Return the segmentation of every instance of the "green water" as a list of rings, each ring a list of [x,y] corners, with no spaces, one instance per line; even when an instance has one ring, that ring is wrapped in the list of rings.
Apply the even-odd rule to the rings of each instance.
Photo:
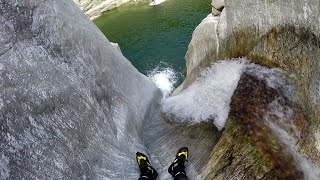
[[[145,3],[139,4],[131,3],[111,11],[96,20],[95,23],[111,42],[115,42],[119,44],[123,53],[140,72],[144,74],[148,74],[152,70],[160,66],[164,67],[165,66],[173,68],[176,71],[182,73],[185,67],[185,61],[184,57],[194,29],[211,11],[211,0],[169,0],[157,6],[150,6]],[[180,80],[181,82],[182,77],[181,75]]]

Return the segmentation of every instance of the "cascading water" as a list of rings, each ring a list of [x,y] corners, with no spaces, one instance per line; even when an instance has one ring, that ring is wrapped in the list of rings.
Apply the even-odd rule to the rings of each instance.
[[[295,147],[296,141],[295,137],[300,137],[300,132],[297,128],[295,124],[291,121],[293,114],[291,109],[287,107],[283,107],[277,100],[272,102],[269,106],[268,112],[264,118],[266,125],[270,127],[277,136],[282,144],[284,145],[286,151],[292,155],[295,165],[303,172],[303,176],[305,180],[318,180],[320,177],[320,168],[316,167],[300,154],[296,146]],[[271,116],[275,117],[279,119],[276,123],[271,120]],[[289,134],[290,131],[294,134]]]
[[[211,119],[214,120],[214,123],[219,130],[223,128],[227,119],[229,111],[229,106],[233,93],[236,88],[243,68],[246,62],[246,59],[239,59],[241,60],[223,61],[215,64],[211,67],[202,72],[201,77],[189,87],[176,95],[168,98],[163,103],[163,111],[168,114],[173,115],[175,120],[178,122],[187,122],[192,124]]]
[[[294,109],[292,109],[292,104],[298,104],[298,95],[294,87],[288,83],[282,73],[280,69],[268,69],[258,65],[250,64],[247,69],[247,72],[259,78],[259,80],[265,81],[269,87],[277,90],[281,92],[285,97],[277,97],[270,103],[269,103],[265,114],[263,118],[263,122],[268,126],[279,139],[283,146],[286,152],[290,154],[293,158],[293,160],[298,169],[303,172],[303,178],[307,180],[318,180],[320,177],[320,169],[316,167],[300,154],[296,145],[301,137],[302,130],[297,126],[298,122],[295,121],[297,115]]]
[[[293,103],[298,101],[297,94],[294,88],[285,81],[285,77],[280,69],[270,69],[257,65],[248,62],[244,57],[238,60],[222,61],[214,64],[209,68],[204,70],[201,74],[200,78],[196,80],[193,84],[179,93],[172,96],[169,96],[173,89],[175,81],[174,74],[170,69],[158,70],[153,71],[149,76],[158,86],[162,90],[164,97],[162,104],[162,109],[164,113],[173,118],[169,118],[178,123],[196,124],[202,121],[212,120],[219,130],[222,130],[229,115],[231,99],[237,86],[241,76],[244,71],[256,77],[260,80],[266,82],[267,86],[282,93],[285,99]],[[319,179],[320,175],[319,169],[312,164],[304,157],[299,152],[296,144],[300,137],[301,131],[296,125],[292,117],[295,115],[294,110],[282,103],[280,98],[276,98],[270,103],[265,110],[263,119],[261,119],[265,125],[269,127],[279,140],[285,150],[292,158],[296,166],[303,174],[304,179],[312,180]]]

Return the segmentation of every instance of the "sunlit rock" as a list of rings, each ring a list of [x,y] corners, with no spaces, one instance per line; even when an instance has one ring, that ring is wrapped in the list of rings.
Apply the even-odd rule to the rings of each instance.
[[[209,14],[196,28],[193,34],[193,37],[188,47],[188,50],[185,57],[187,62],[187,75],[189,75],[194,68],[199,66],[200,63],[206,60],[215,54],[217,54],[219,49],[219,45],[217,33],[217,26],[219,21],[219,17],[215,17],[211,14]]]
[[[225,0],[212,0],[211,7],[212,5],[212,13],[215,17],[216,16],[220,15],[225,5]]]
[[[148,0],[73,0],[88,17],[92,20],[93,20],[99,17],[105,12],[109,11],[118,7],[126,3],[131,2],[150,1]]]

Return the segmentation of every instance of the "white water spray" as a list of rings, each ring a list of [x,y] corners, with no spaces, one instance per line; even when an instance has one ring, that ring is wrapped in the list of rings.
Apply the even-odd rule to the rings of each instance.
[[[286,149],[292,156],[294,160],[296,165],[303,171],[305,180],[318,180],[320,176],[320,169],[314,165],[310,162],[300,153],[295,145],[295,137],[300,137],[300,132],[292,121],[294,118],[293,110],[290,107],[281,105],[278,101],[278,99],[269,104],[268,113],[264,117],[264,121],[273,131],[279,138],[280,142],[283,144]],[[272,117],[276,117],[277,121],[276,123],[271,120]],[[292,132],[292,135],[291,135],[287,132]]]
[[[214,64],[209,68],[203,71],[198,79],[187,88],[176,95],[164,99],[162,108],[165,113],[174,116],[173,120],[178,122],[195,124],[204,121],[212,119],[217,128],[220,130],[224,127],[229,114],[231,98],[238,84],[241,75],[244,70],[248,73],[253,75],[259,79],[266,82],[268,86],[279,91],[288,99],[293,102],[297,102],[297,93],[293,87],[285,81],[286,79],[280,69],[270,69],[257,65],[249,63],[245,58],[229,61],[222,61]],[[304,179],[313,180],[319,179],[320,175],[320,170],[299,153],[295,141],[300,138],[300,132],[293,121],[294,112],[289,106],[285,106],[278,102],[279,99],[275,99],[272,103],[270,103],[263,120],[266,125],[270,127],[277,136],[286,149],[293,157],[296,164],[304,173]],[[164,92],[171,92],[164,94],[169,95],[173,90],[173,85],[169,85],[172,81],[160,79],[168,79],[172,74],[167,71],[159,72],[151,77]],[[277,120],[271,121],[271,116]],[[162,78],[163,75],[167,78]]]
[[[158,67],[152,71],[148,74],[148,76],[157,86],[162,91],[163,95],[163,99],[167,98],[173,91],[174,89],[174,85],[176,84],[178,77],[177,79],[177,74],[173,69],[168,67],[163,69],[162,69],[159,67]]]
[[[200,78],[187,88],[176,95],[168,98],[163,101],[163,110],[165,113],[174,115],[176,121],[185,122],[193,124],[212,119],[216,127],[220,130],[224,127],[229,114],[231,98],[237,86],[243,68],[247,61],[244,59],[238,59],[240,60],[224,61],[215,64],[211,67],[202,72]]]
[[[306,159],[298,150],[297,146],[295,145],[300,138],[301,137],[301,133],[294,121],[295,117],[294,118],[295,114],[293,109],[287,105],[280,103],[284,101],[283,97],[278,97],[273,101],[269,104],[264,117],[263,120],[266,125],[271,128],[274,133],[276,134],[280,141],[284,146],[287,152],[291,154],[295,162],[295,164],[299,169],[303,171],[305,180],[318,180],[320,176],[320,169]],[[270,69],[254,64],[249,64],[246,72],[253,74],[261,80],[266,81],[268,86],[279,91],[289,100],[293,103],[298,103],[298,95],[294,87],[287,82],[280,69]]]

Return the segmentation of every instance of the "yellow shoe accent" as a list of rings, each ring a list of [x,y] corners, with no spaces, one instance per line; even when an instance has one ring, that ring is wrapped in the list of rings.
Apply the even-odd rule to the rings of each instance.
[[[142,159],[143,160],[147,160],[146,157],[142,156],[138,156],[137,159],[138,164],[140,165],[140,160]]]
[[[183,155],[185,155],[187,161],[188,159],[188,153],[185,151],[183,152],[178,153],[178,156]]]

